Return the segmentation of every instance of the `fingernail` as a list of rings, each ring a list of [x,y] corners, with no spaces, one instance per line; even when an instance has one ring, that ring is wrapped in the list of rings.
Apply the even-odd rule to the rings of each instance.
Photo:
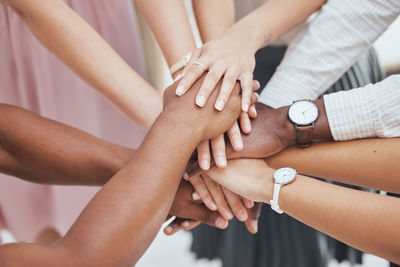
[[[208,203],[208,205],[207,205],[210,209],[214,211],[218,209],[217,208],[216,204],[212,201],[207,201]]]
[[[217,157],[216,162],[219,167],[225,167],[227,163],[226,162],[226,158],[221,156],[219,157]]]
[[[166,232],[170,233],[171,232],[173,231],[173,227],[169,226],[166,228]]]
[[[252,221],[251,222],[251,226],[256,234],[257,231],[258,233],[258,221],[254,220]]]
[[[242,108],[242,109],[244,112],[248,112],[249,106],[248,104],[244,104]]]
[[[189,176],[187,172],[186,171],[183,175],[183,178],[186,180],[190,179],[189,178]]]
[[[239,150],[243,149],[243,142],[242,141],[238,139],[239,140],[235,140],[234,143],[234,145],[237,150]]]
[[[205,97],[203,96],[198,96],[196,99],[196,105],[200,106],[198,107],[203,107],[205,104]]]
[[[224,101],[223,100],[220,100],[216,103],[215,107],[217,110],[222,111],[222,110],[224,106]]]
[[[182,73],[178,75],[177,75],[175,79],[174,78],[174,82],[176,82],[184,77],[184,74]]]
[[[243,210],[241,210],[238,212],[238,216],[240,221],[244,221],[247,220],[247,212]]]
[[[210,162],[207,160],[202,160],[201,163],[202,166],[200,167],[204,170],[208,170],[210,167]]]
[[[223,212],[225,218],[229,220],[231,220],[233,217],[233,215],[230,211],[226,210]]]
[[[255,94],[257,98],[257,101],[259,99],[259,95],[256,91]]]
[[[251,107],[250,108],[251,112],[256,116],[257,116],[257,111],[255,107],[253,106]]]
[[[181,96],[183,95],[184,91],[184,86],[180,85],[179,85],[176,90],[176,95]]]
[[[215,222],[215,225],[219,228],[224,229],[227,225],[227,221],[220,217],[219,216]]]
[[[182,225],[184,228],[188,228],[190,225],[191,224],[187,221],[184,221],[182,224]]]
[[[246,122],[245,128],[247,132],[251,132],[251,124],[247,123]]]
[[[195,191],[192,195],[192,199],[196,201],[201,200],[201,199],[198,193],[196,192]]]

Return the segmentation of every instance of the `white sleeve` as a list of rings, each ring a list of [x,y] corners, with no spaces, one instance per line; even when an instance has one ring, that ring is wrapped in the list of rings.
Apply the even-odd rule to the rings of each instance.
[[[390,25],[400,13],[400,0],[329,0],[319,12],[316,17],[290,45],[280,66],[260,96],[260,102],[275,108],[291,104],[294,100],[303,99],[316,99],[321,95],[348,70],[371,45]]]
[[[324,96],[324,101],[329,124],[334,140],[339,141],[373,137],[400,137],[400,75],[393,75],[379,83],[371,84],[361,88],[329,94]]]

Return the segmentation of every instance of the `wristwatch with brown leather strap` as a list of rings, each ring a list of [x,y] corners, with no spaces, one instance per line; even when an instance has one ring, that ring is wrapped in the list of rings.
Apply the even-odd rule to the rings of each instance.
[[[296,131],[296,140],[297,144],[301,147],[307,147],[312,144],[313,136],[314,122],[318,119],[318,115],[319,115],[317,106],[310,100],[299,100],[293,102],[288,111],[288,117],[290,121],[294,124]]]

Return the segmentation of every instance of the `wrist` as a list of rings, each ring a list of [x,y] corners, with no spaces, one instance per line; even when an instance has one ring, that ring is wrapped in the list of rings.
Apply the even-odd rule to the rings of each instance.
[[[177,132],[180,140],[187,146],[193,147],[193,149],[202,141],[202,137],[203,131],[201,127],[196,126],[189,123],[185,123],[184,120],[179,117],[180,112],[171,110],[169,111],[163,111],[157,119],[153,126],[159,128],[160,133],[166,132],[170,132],[172,128],[176,130],[174,130],[175,136]]]
[[[263,177],[262,175],[264,182],[262,187],[262,202],[269,204],[273,197],[274,185],[273,176],[273,172],[276,170],[271,168],[266,164],[265,165],[266,167],[263,173]]]
[[[294,124],[289,120],[288,115],[288,111],[290,106],[284,106],[286,107],[282,107],[275,110],[277,114],[276,115],[279,119],[277,130],[277,133],[280,138],[288,143],[290,143],[296,141],[296,132]]]

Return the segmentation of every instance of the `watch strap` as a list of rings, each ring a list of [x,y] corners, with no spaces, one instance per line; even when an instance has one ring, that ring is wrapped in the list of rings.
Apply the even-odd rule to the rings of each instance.
[[[313,133],[314,123],[310,125],[302,126],[296,125],[296,140],[297,144],[301,147],[307,147],[311,145],[312,143],[313,137]]]
[[[280,190],[282,185],[278,183],[275,183],[274,185],[274,189],[273,198],[274,199],[270,200],[271,208],[279,214],[282,214],[283,212],[280,208],[278,203]]]

